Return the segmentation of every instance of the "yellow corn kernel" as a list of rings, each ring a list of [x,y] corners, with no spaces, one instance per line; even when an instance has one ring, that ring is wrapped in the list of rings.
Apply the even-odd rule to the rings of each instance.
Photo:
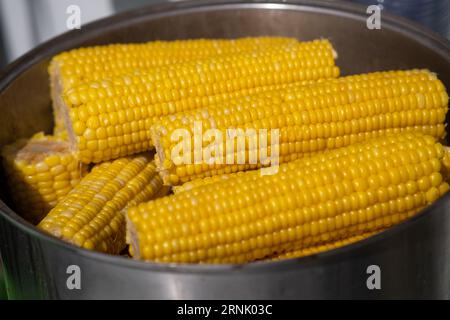
[[[279,174],[260,176],[254,171],[182,192],[177,194],[131,207],[127,211],[129,237],[135,258],[151,261],[193,263],[244,263],[262,259],[294,249],[299,250],[375,231],[392,226],[415,214],[435,200],[445,188],[439,178],[443,153],[442,148],[432,137],[414,133],[403,133],[394,135],[386,135],[342,148],[327,151],[280,166]]]
[[[147,71],[138,71],[134,73],[110,78],[97,82],[86,83],[65,91],[55,105],[64,119],[71,143],[84,163],[98,162],[147,150],[153,147],[149,128],[161,117],[187,110],[192,110],[212,103],[218,104],[229,99],[286,87],[293,83],[303,83],[324,78],[336,78],[340,73],[334,63],[332,46],[326,39],[293,45],[289,49],[276,47],[267,50],[223,56],[174,64]]]
[[[157,163],[166,184],[178,185],[194,179],[256,168],[269,165],[270,161],[263,161],[265,154],[269,159],[278,153],[279,163],[292,161],[300,157],[316,153],[326,149],[338,148],[385,134],[394,134],[406,131],[417,131],[441,139],[445,133],[445,118],[448,108],[448,97],[443,85],[432,72],[424,70],[382,72],[325,80],[313,84],[288,87],[284,89],[236,99],[221,107],[210,107],[179,113],[161,118],[152,128],[152,137],[157,153]],[[267,148],[257,147],[265,140],[260,140],[258,134],[267,131]],[[232,138],[229,129],[241,129],[241,138]],[[272,130],[278,130],[278,143],[272,143]],[[236,150],[236,142],[244,141],[243,150]],[[208,137],[205,133],[212,130],[214,135]],[[209,153],[211,145],[216,149]],[[218,136],[223,138],[218,141],[214,140]],[[254,141],[253,148],[250,141]]]
[[[151,154],[143,154],[131,157],[121,158],[111,162],[105,162],[94,167],[90,173],[84,177],[71,193],[62,199],[57,205],[41,222],[38,227],[52,235],[71,243],[84,248],[112,254],[118,254],[125,248],[125,218],[122,210],[129,206],[133,206],[156,197],[165,195],[169,190],[162,186],[162,181],[157,172]]]
[[[53,85],[61,85],[64,91],[83,83],[131,72],[137,69],[143,70],[186,61],[217,56],[259,51],[277,47],[287,48],[298,45],[298,39],[283,37],[255,37],[253,38],[242,38],[233,40],[219,39],[204,39],[169,41],[156,41],[140,44],[118,44],[81,48],[61,53],[52,59],[49,69],[50,74],[56,73],[60,82]]]
[[[297,249],[293,246],[294,249],[278,254],[277,254],[269,259],[277,261],[279,260],[299,258],[306,256],[317,254],[327,251],[333,250],[345,246],[364,240],[382,231],[374,231],[349,237],[349,238],[340,239],[335,241],[329,242],[325,242],[314,246]]]
[[[49,67],[51,92],[55,122],[54,135],[66,135],[66,129],[61,111],[58,106],[61,102],[61,93],[84,83],[110,77],[122,75],[139,70],[150,70],[161,66],[193,60],[217,56],[259,51],[263,51],[275,47],[289,48],[298,45],[298,41],[292,38],[276,37],[259,37],[231,40],[220,39],[208,40],[204,39],[192,40],[164,41],[155,41],[142,44],[117,44],[76,49],[59,54],[52,59]],[[315,45],[320,48],[321,43]]]
[[[190,181],[178,186],[174,186],[172,189],[174,193],[175,194],[194,189],[201,186],[208,185],[218,182],[222,180],[226,180],[237,175],[241,175],[245,173],[242,172],[238,172],[234,174],[227,174],[215,175],[210,177],[206,177],[202,179],[198,179]]]
[[[46,136],[42,133],[38,133],[29,139],[22,139],[11,145],[5,146],[2,151],[2,155],[9,188],[10,195],[17,212],[30,222],[36,224],[71,190],[78,180],[86,174],[86,166],[81,164],[70,150],[68,142],[52,136]]]

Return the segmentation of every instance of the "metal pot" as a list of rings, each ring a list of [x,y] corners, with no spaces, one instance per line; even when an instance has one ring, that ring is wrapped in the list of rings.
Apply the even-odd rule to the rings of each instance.
[[[124,298],[173,298],[177,299],[246,298],[260,299],[295,298],[450,298],[450,195],[448,194],[414,218],[367,240],[339,249],[308,257],[280,262],[264,262],[245,265],[197,265],[153,264],[92,252],[72,246],[42,233],[15,214],[6,196],[2,195],[0,203],[0,249],[10,298],[55,298],[59,299]],[[338,63],[344,74],[403,68],[428,68],[438,73],[440,77],[450,89],[450,42],[403,19],[382,12],[381,30],[367,30],[365,8],[337,2],[288,0],[278,4],[262,2],[188,2],[152,6],[108,18],[83,27],[81,31],[67,33],[40,46],[10,66],[0,79],[0,146],[40,130],[50,131],[52,122],[51,117],[47,70],[48,61],[55,53],[75,47],[116,42],[135,42],[160,39],[270,35],[294,36],[304,40],[322,37],[330,38],[339,53]],[[81,290],[70,285],[78,266],[80,271]],[[374,280],[380,280],[381,289],[373,288]]]

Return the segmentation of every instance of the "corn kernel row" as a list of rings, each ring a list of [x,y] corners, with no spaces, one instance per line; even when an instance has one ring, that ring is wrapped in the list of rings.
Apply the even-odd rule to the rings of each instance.
[[[229,55],[247,52],[255,52],[267,50],[273,48],[289,48],[293,46],[301,45],[295,38],[281,37],[256,37],[252,38],[241,38],[233,40],[219,39],[204,39],[169,41],[156,41],[140,44],[117,44],[80,48],[58,54],[52,59],[49,69],[49,74],[58,73],[58,78],[64,91],[86,82],[116,76],[137,70],[147,70],[166,65],[192,60],[224,55]]]
[[[59,108],[69,133],[69,139],[83,163],[99,162],[147,150],[152,148],[150,132],[150,127],[162,116],[199,107],[198,101],[218,101],[250,92],[258,92],[258,87],[273,88],[291,83],[338,77],[339,71],[334,62],[334,54],[331,44],[325,40],[302,43],[291,48],[275,48],[259,52],[245,53],[192,61],[160,67],[154,70],[138,71],[128,75],[102,79],[101,81],[86,83],[64,92],[63,103]],[[206,97],[215,96],[212,100]]]
[[[382,231],[374,231],[349,237],[349,238],[340,239],[332,242],[327,242],[309,247],[298,249],[289,250],[286,252],[278,254],[271,258],[272,260],[277,261],[281,260],[299,258],[312,255],[318,254],[327,251],[329,251],[358,242],[362,241]]]
[[[40,223],[38,227],[50,234],[81,247],[113,254],[118,254],[124,249],[126,240],[125,217],[122,211],[126,208],[165,194],[169,190],[162,187],[162,181],[156,171],[151,154],[143,154],[135,156],[117,159],[111,162],[105,162],[94,167],[90,173],[63,199],[48,214]]]
[[[81,164],[70,150],[68,142],[52,136],[46,136],[42,133],[38,133],[29,139],[22,139],[11,145],[6,146],[2,149],[2,153],[7,180],[11,197],[18,213],[22,215],[26,220],[36,224],[66,195],[79,183],[81,179],[87,172],[86,166]]]
[[[443,85],[434,74],[424,70],[412,70],[369,74],[322,81],[318,83],[296,87],[289,87],[280,90],[234,100],[228,106],[204,108],[161,118],[152,130],[153,142],[157,150],[157,163],[167,184],[176,185],[192,180],[214,175],[257,168],[266,164],[259,162],[261,155],[271,154],[271,129],[279,129],[278,149],[280,162],[292,161],[303,155],[318,152],[326,149],[342,147],[362,140],[391,132],[418,131],[441,139],[445,133],[445,118],[448,108],[448,96]],[[195,128],[199,122],[203,133],[210,129],[217,129],[222,137],[228,137],[229,128],[254,129],[257,135],[259,129],[267,130],[268,135],[267,148],[255,147],[261,141],[256,141],[253,147],[250,147],[250,139],[245,136],[245,150],[228,150],[226,138],[219,142],[208,136],[195,137]],[[201,139],[196,144],[203,148],[213,146],[214,151],[210,153],[213,157],[194,164],[196,139]],[[175,147],[187,142],[174,135],[181,130],[189,133],[187,141],[188,155],[183,150],[182,155],[174,154],[178,158],[173,158]],[[249,160],[252,152],[258,163],[250,164]],[[244,160],[244,164],[237,164],[239,157]]]
[[[295,245],[298,249],[374,231],[394,225],[414,215],[447,191],[450,186],[443,182],[440,172],[444,152],[442,146],[431,137],[415,133],[383,136],[347,147],[323,153],[282,166],[289,167],[274,175],[258,176],[253,172],[145,203],[127,210],[128,228],[135,257],[144,260],[164,262],[215,263],[243,263],[262,259],[290,249]]]
[[[284,48],[288,49],[293,46],[305,47],[295,39],[280,37],[258,37],[254,38],[244,38],[233,40],[216,39],[212,40],[203,39],[171,41],[155,41],[142,44],[117,44],[76,49],[58,54],[51,60],[49,68],[51,93],[55,122],[55,134],[66,131],[63,116],[59,109],[62,102],[62,95],[65,91],[85,83],[130,73],[136,70],[150,70],[161,66],[193,60],[217,56],[235,54],[247,52],[255,52],[267,50],[271,48]],[[303,49],[308,50],[309,46]]]

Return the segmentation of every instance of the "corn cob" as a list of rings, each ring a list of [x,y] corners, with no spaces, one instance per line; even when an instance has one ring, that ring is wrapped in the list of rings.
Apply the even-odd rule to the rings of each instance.
[[[299,258],[311,255],[317,254],[339,248],[354,243],[364,240],[380,232],[379,230],[374,232],[370,232],[354,236],[347,238],[321,244],[310,247],[307,247],[296,250],[288,251],[284,253],[271,257],[271,260],[275,260],[275,261],[287,259]]]
[[[294,249],[288,250],[286,252],[277,254],[269,259],[273,260],[278,260],[298,258],[336,249],[366,239],[379,232],[380,231],[375,231],[338,240],[308,247],[297,249],[293,246]],[[225,180],[234,179],[240,176],[247,175],[247,177],[251,178],[251,172],[254,174],[252,178],[257,179],[258,171],[248,171],[246,172],[238,172],[231,174],[226,174],[203,178],[187,182],[180,186],[175,186],[173,190],[175,194],[182,192],[191,190],[195,188],[213,184]],[[281,169],[289,169],[289,166],[284,165]],[[294,165],[298,165],[298,162]]]
[[[234,173],[226,174],[221,174],[193,180],[177,186],[172,187],[172,191],[176,194],[194,189],[200,187],[206,186],[225,180],[231,180],[245,175],[246,179],[257,179],[261,172],[257,170],[251,170],[247,171],[239,171]],[[441,173],[445,182],[450,182],[450,147],[444,146],[444,155],[441,162],[442,166]],[[305,165],[309,165],[311,160],[306,156],[301,159],[295,160],[292,162],[283,164],[279,169],[283,172],[287,170],[291,170],[293,166],[297,166],[301,163],[304,163]]]
[[[132,206],[151,199],[157,196],[161,196],[169,190],[162,188],[162,181],[155,169],[151,154],[144,154],[131,157],[122,158],[111,162],[105,162],[96,166],[92,170],[69,195],[64,198],[42,221],[38,227],[54,236],[81,247],[111,254],[118,254],[125,248],[125,218],[122,210],[128,206]]]
[[[54,76],[54,86],[59,86],[63,90],[67,90],[83,83],[128,73],[137,69],[144,70],[181,62],[217,56],[262,51],[277,47],[287,48],[298,45],[298,39],[283,37],[255,37],[253,38],[242,38],[233,40],[219,39],[204,39],[169,41],[156,41],[140,44],[116,44],[75,49],[56,55],[52,60],[49,67],[49,73]]]
[[[18,213],[31,223],[37,224],[56,204],[60,200],[74,187],[78,184],[80,180],[86,173],[86,167],[80,163],[69,149],[69,145],[67,142],[51,136],[46,136],[42,133],[38,133],[30,139],[22,139],[11,145],[5,146],[2,151],[3,160],[11,197]]]
[[[200,60],[161,67],[156,70],[108,79],[93,83],[81,85],[66,92],[63,103],[56,106],[64,116],[66,126],[68,130],[70,141],[84,163],[99,162],[147,150],[152,148],[150,132],[150,127],[162,116],[185,110],[194,109],[211,100],[207,97],[213,96],[212,100],[218,102],[233,96],[260,91],[256,87],[272,88],[290,83],[308,81],[324,78],[337,77],[339,72],[334,63],[332,46],[328,41],[322,40],[298,45],[289,50],[275,49],[257,53],[250,53]]]
[[[204,178],[192,180],[180,185],[172,187],[172,189],[175,194],[201,187],[209,185],[225,180],[232,180],[240,177],[248,179],[257,179],[261,174],[261,172],[257,170],[251,170],[247,171],[239,171],[234,173],[226,174],[222,174],[210,176]],[[298,162],[291,164],[289,163],[285,164],[278,169],[283,172],[290,169],[292,165],[298,166]],[[306,158],[306,156],[304,161],[308,161]]]
[[[308,158],[298,160],[280,167],[290,166],[291,169],[281,169],[278,174],[255,177],[254,172],[187,191],[129,208],[127,212],[128,228],[135,258],[158,262],[243,263],[261,259],[285,252],[294,246],[299,250],[305,242],[308,247],[386,228],[414,215],[448,190],[448,184],[442,182],[440,171],[443,154],[442,146],[435,142],[434,138],[416,133],[383,136],[342,148],[325,152]]]
[[[91,82],[105,78],[122,75],[138,70],[149,70],[165,65],[198,59],[224,55],[262,51],[274,48],[288,48],[299,45],[295,38],[273,37],[257,37],[255,38],[245,38],[233,40],[224,40],[220,39],[210,40],[205,39],[173,41],[157,41],[141,44],[120,44],[83,48],[61,53],[53,58],[49,67],[51,94],[54,104],[55,134],[65,130],[64,120],[55,104],[61,104],[61,94],[65,91],[87,82]]]
[[[152,137],[157,153],[157,163],[166,184],[178,185],[194,179],[240,171],[254,169],[266,164],[259,162],[259,155],[272,152],[270,129],[279,129],[278,149],[280,163],[291,161],[303,156],[329,148],[337,148],[380,135],[405,131],[418,131],[439,138],[445,134],[445,118],[448,108],[448,96],[443,85],[434,74],[424,70],[382,72],[321,81],[317,83],[298,87],[294,86],[275,91],[237,99],[227,106],[202,108],[161,118],[152,129]],[[229,128],[254,129],[257,138],[258,130],[266,129],[268,133],[267,149],[250,147],[250,138],[245,137],[245,150],[234,150],[234,139],[231,140],[232,151],[227,150],[229,141],[215,141],[215,136],[195,136],[195,129],[199,122],[203,133],[213,128],[222,137],[228,137]],[[219,155],[194,163],[197,151],[201,158],[211,145],[218,150]],[[175,134],[181,131],[187,132],[187,143]],[[180,143],[187,146],[188,152],[175,152]],[[252,154],[258,161],[251,163],[249,160]],[[241,156],[241,164],[236,160]]]
[[[205,107],[219,107],[224,103],[233,99],[263,93],[269,94],[270,92],[290,87],[307,85],[322,80],[308,80],[290,83],[285,83],[269,85],[259,86],[241,90],[210,95],[199,97],[191,97],[183,98],[179,100],[167,103],[165,102],[156,104],[151,112],[158,112],[158,115],[151,117],[150,123],[158,122],[163,113],[167,115],[171,114],[177,110],[190,110]],[[65,140],[69,138],[62,114],[65,112],[58,111],[54,111],[55,118],[54,135],[65,137]],[[67,108],[61,98],[59,98],[60,104],[58,109]],[[72,124],[69,120],[69,126],[70,130],[73,130]],[[80,112],[86,112],[86,109],[81,108]],[[106,120],[104,116],[102,120]]]
[[[245,173],[241,171],[236,173],[228,174],[223,174],[206,177],[201,179],[197,179],[190,181],[178,186],[174,186],[172,189],[174,193],[175,194],[191,190],[198,187],[213,184],[217,182],[219,182],[223,180],[227,180],[234,177],[238,175],[242,175]]]

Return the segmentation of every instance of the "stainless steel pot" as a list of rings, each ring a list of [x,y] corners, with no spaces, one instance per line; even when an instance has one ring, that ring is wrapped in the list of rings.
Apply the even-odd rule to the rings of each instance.
[[[336,250],[304,258],[278,262],[267,262],[244,265],[180,265],[150,264],[123,258],[96,253],[77,248],[45,235],[16,215],[4,193],[0,202],[0,249],[10,298],[54,298],[63,299],[84,298],[173,298],[177,299],[246,298],[450,298],[450,198],[449,194],[414,218],[370,239]],[[97,44],[182,38],[209,37],[234,37],[256,35],[284,35],[307,39],[326,37],[332,41],[339,53],[338,63],[345,74],[400,68],[429,68],[437,73],[450,89],[450,46],[449,42],[405,20],[382,13],[382,30],[367,30],[365,8],[336,2],[287,0],[281,4],[257,2],[187,2],[154,6],[114,16],[83,27],[81,31],[67,33],[40,46],[10,66],[0,79],[0,146],[39,130],[51,130],[50,100],[46,68],[50,57],[57,52],[75,47]],[[370,290],[366,282],[373,283],[367,272],[370,265],[379,266],[381,289]],[[72,264],[81,269],[81,290],[70,288],[71,279],[67,271]]]

